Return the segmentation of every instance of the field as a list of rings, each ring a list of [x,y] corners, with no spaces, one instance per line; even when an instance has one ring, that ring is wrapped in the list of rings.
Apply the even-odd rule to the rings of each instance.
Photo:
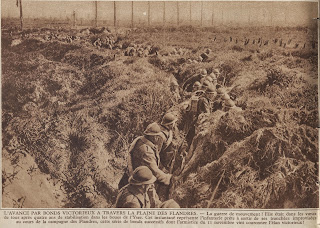
[[[177,181],[172,187],[170,195],[183,207],[248,208],[314,208],[318,206],[318,160],[317,61],[317,31],[306,28],[207,28],[182,27],[178,28],[149,28],[127,29],[92,28],[86,29],[42,28],[28,29],[21,32],[8,28],[2,29],[2,181],[3,207],[26,208],[46,208],[50,207],[65,208],[113,207],[117,193],[117,186],[126,166],[127,150],[134,138],[140,135],[148,124],[159,120],[169,110],[175,111],[179,117],[179,131],[175,137],[177,146],[185,134],[183,127],[186,120],[180,104],[187,98],[180,90],[181,100],[175,99],[169,84],[176,78],[180,87],[187,78],[203,67],[210,73],[218,67],[226,79],[224,84],[238,106],[243,109],[242,113],[217,111],[196,125],[196,134],[193,140],[193,145],[187,153],[194,155],[181,172],[176,171]],[[207,61],[199,61],[199,57],[208,48],[212,49]],[[211,196],[221,177],[221,182],[212,201]]]

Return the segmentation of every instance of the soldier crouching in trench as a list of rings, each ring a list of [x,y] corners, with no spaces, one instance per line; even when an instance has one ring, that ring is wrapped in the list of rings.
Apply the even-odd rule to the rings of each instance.
[[[166,172],[171,170],[168,167],[173,156],[173,151],[172,142],[174,125],[177,120],[172,114],[168,113],[164,117],[161,123],[161,126],[155,122],[151,124],[149,124],[144,132],[144,136],[140,136],[135,139],[131,144],[129,150],[128,162],[127,166],[127,170],[123,176],[119,183],[119,189],[128,184],[128,179],[130,175],[132,175],[134,169],[140,166],[146,166],[150,169],[157,180],[156,184],[161,198],[163,200],[167,199],[168,195],[168,190],[172,181],[172,174]],[[162,166],[168,170],[161,169],[161,165]]]
[[[123,187],[120,191],[117,197],[116,204],[116,208],[180,208],[180,206],[172,199],[162,202],[159,199],[154,187],[154,183],[157,179],[152,173],[148,167],[144,166],[138,166],[133,172],[129,179],[129,184]]]

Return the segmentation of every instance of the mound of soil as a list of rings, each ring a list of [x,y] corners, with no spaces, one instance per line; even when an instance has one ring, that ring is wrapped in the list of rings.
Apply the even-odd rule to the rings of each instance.
[[[2,192],[4,207],[68,207],[72,208],[113,207],[118,193],[117,186],[126,166],[127,150],[134,138],[142,134],[146,126],[152,122],[157,121],[169,110],[177,113],[179,120],[174,142],[175,146],[181,144],[182,152],[186,152],[185,160],[174,165],[175,182],[170,190],[171,196],[183,207],[256,208],[317,207],[318,142],[317,79],[316,52],[308,47],[291,51],[276,44],[263,45],[243,44],[244,37],[249,35],[244,31],[234,30],[233,41],[229,40],[230,31],[212,29],[207,31],[190,27],[166,29],[168,37],[164,40],[162,29],[142,29],[123,31],[120,35],[104,29],[72,30],[41,29],[29,31],[21,38],[19,34],[3,34],[2,45],[2,100],[3,154],[4,168],[2,172],[4,182]],[[183,93],[181,87],[178,95],[169,86],[176,79],[180,87],[190,77],[203,68],[210,74],[215,68],[219,68],[229,95],[240,108],[226,112],[219,110],[213,113],[200,115],[195,125],[194,134],[184,142],[185,136],[191,122],[185,109],[189,105],[188,96]],[[122,48],[107,49],[94,46],[91,41],[97,37],[111,37],[125,46],[129,45],[151,46],[151,56],[125,56]],[[251,41],[260,37],[288,37],[287,32],[266,30],[256,30],[256,35],[249,34]],[[298,39],[306,39],[312,34],[293,28],[289,31]],[[214,51],[207,61],[200,61],[199,57],[207,47]],[[12,39],[21,39],[22,42],[11,46]],[[38,198],[34,199],[34,192],[40,192]],[[50,33],[49,39],[42,39]],[[32,180],[33,186],[26,184]]]

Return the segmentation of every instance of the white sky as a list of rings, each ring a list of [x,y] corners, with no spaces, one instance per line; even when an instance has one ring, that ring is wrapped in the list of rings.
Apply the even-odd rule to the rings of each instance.
[[[180,2],[172,1],[165,3],[166,7],[165,18],[167,23],[177,24],[177,5],[179,5],[179,18],[180,24],[187,23],[190,21],[190,12],[191,14],[191,20],[200,22],[201,18],[201,3],[203,10],[202,18],[204,23],[210,24],[212,20],[219,22],[231,22],[246,23],[251,20],[251,22],[264,23],[276,25],[286,23],[303,25],[312,22],[312,18],[318,17],[318,6],[317,2],[299,2],[295,1],[279,2],[246,2],[214,1],[193,2],[179,1]],[[76,11],[76,15],[77,19],[94,19],[95,5],[93,1],[39,1],[22,0],[24,18],[63,18],[71,17],[73,11]],[[98,1],[98,19],[113,21],[114,15],[114,10],[113,1]],[[144,1],[134,1],[133,7],[134,15],[134,22],[147,22],[148,18],[148,2]],[[116,2],[116,13],[118,20],[131,22],[132,9],[132,5],[131,1]],[[164,3],[159,1],[150,1],[150,17],[151,23],[162,23],[164,14],[163,9]],[[16,5],[16,0],[1,0],[1,11],[2,17],[19,17],[19,9]]]

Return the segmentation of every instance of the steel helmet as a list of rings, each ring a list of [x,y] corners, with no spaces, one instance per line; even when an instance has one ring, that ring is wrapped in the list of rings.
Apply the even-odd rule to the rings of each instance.
[[[149,124],[144,132],[145,135],[152,135],[150,136],[161,135],[162,133],[160,127],[156,122]]]
[[[200,87],[201,85],[202,84],[198,81],[196,81],[193,85],[193,87]]]
[[[216,92],[216,91],[214,87],[212,86],[210,86],[206,89],[206,93],[211,94],[217,93]]]
[[[203,77],[207,75],[207,73],[206,69],[200,69],[200,75]]]
[[[203,87],[207,87],[206,88],[210,86],[212,84],[207,80],[206,79],[203,83]]]
[[[224,88],[221,87],[218,89],[217,90],[218,95],[222,95],[221,96],[225,94],[226,92]]]
[[[152,174],[152,173],[150,169],[146,166],[138,166],[134,171],[132,175],[128,180],[130,184],[135,185],[152,184],[158,179]]]
[[[217,80],[217,79],[216,75],[212,72],[209,76],[213,79],[211,80]]]
[[[172,124],[178,120],[172,113],[168,113],[164,115],[162,119],[161,124],[162,125],[166,126]]]
[[[224,93],[222,97],[223,100],[230,100],[230,96],[226,93]]]
[[[236,106],[234,102],[235,101],[230,100],[232,99],[228,99],[226,100],[225,101],[225,105],[226,107],[230,107],[231,108]]]
[[[206,76],[205,79],[206,80],[210,82],[213,82],[213,80],[211,76]]]

